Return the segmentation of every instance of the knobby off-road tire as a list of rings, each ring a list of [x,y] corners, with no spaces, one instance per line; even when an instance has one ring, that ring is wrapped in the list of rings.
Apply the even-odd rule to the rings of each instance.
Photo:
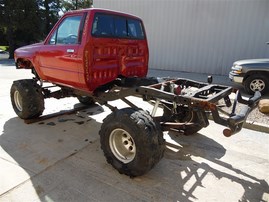
[[[94,101],[91,97],[87,96],[82,96],[78,95],[77,98],[79,101],[81,103],[85,105],[93,105],[95,102]]]
[[[116,110],[105,118],[99,132],[101,147],[108,163],[110,164],[121,173],[131,177],[140,176],[146,173],[154,167],[160,160],[163,156],[165,148],[165,142],[163,138],[163,134],[158,123],[155,123],[150,115],[146,112],[140,109],[136,110],[132,108],[123,108],[125,109]]]
[[[252,94],[256,93],[254,92],[257,91],[261,91],[259,92],[263,95],[269,91],[269,80],[266,76],[266,75],[259,74],[255,74],[250,76],[245,80],[244,85],[244,87],[247,93]]]
[[[43,96],[41,87],[32,79],[27,79],[23,80],[20,80],[14,81],[12,87],[11,85],[10,95],[13,108],[15,112],[20,118],[25,119],[36,118],[40,116],[43,113],[44,109],[44,98]]]

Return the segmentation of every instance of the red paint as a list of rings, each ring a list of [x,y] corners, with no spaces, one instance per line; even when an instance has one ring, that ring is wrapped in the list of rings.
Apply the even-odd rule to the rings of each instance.
[[[32,65],[25,67],[22,65],[18,68],[30,68],[34,67],[40,78],[45,81],[90,92],[101,86],[114,80],[119,76],[130,77],[146,77],[148,69],[148,46],[145,32],[142,21],[140,18],[127,14],[109,10],[97,9],[87,9],[83,10],[67,12],[55,25],[43,43],[36,44],[20,48],[15,51],[15,61],[30,61]],[[124,38],[115,36],[111,37],[103,36],[95,36],[92,34],[93,24],[97,14],[105,14],[119,19],[138,20],[141,24],[144,34],[144,38]],[[80,20],[78,36],[82,42],[73,44],[49,44],[53,35],[66,19],[79,18]],[[57,33],[59,36],[60,41],[60,34]]]

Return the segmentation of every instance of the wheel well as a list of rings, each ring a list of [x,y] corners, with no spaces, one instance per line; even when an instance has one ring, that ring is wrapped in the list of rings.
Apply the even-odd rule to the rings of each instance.
[[[26,59],[20,58],[18,58],[16,62],[16,64],[17,68],[21,68],[28,69],[34,68],[34,67],[31,61]]]
[[[256,71],[255,70],[247,72],[245,76],[244,77],[243,81],[244,83],[247,79],[248,78],[253,75],[263,75],[267,77],[269,77],[269,71]]]
[[[20,68],[27,69],[31,69],[33,74],[34,74],[37,79],[39,80],[40,78],[37,72],[34,67],[34,66],[30,60],[22,58],[18,58],[16,62],[16,64],[17,68],[22,69]]]

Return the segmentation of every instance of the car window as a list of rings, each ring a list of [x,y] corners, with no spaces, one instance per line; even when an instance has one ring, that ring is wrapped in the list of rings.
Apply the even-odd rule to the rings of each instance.
[[[92,36],[97,37],[108,37],[121,38],[140,39],[144,39],[144,33],[142,23],[140,20],[128,18],[121,16],[106,14],[97,13],[95,16],[92,28]]]
[[[114,23],[113,19],[110,15],[106,15],[99,14],[95,15],[94,21],[92,29],[92,34],[96,36],[112,37],[114,34]]]
[[[49,44],[77,44],[78,42],[78,37],[80,24],[82,17],[83,16],[73,16],[65,18],[59,26],[58,28],[53,34],[49,41]]]
[[[143,39],[144,39],[144,34],[141,22],[137,20],[129,19],[128,20],[128,36],[132,38]]]
[[[126,24],[126,20],[127,19],[118,17],[116,18],[115,19],[115,36],[122,38],[120,37],[123,37],[124,38],[128,36]]]

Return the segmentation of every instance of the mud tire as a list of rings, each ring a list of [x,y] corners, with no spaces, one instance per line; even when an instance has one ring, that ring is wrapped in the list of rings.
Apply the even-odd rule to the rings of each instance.
[[[112,165],[120,173],[132,177],[140,176],[146,173],[150,170],[160,161],[163,156],[165,148],[165,142],[163,138],[163,134],[160,127],[158,123],[156,123],[148,113],[140,109],[125,108],[123,109],[117,110],[112,113],[105,118],[99,132],[100,136],[101,149],[103,150],[106,159],[108,163]],[[133,143],[132,149],[136,152],[127,157],[122,158],[115,154],[115,147],[117,151],[122,151],[119,149],[123,147],[124,142],[119,141],[120,143],[116,146],[112,144],[114,139],[112,138],[115,131],[122,131],[128,135],[128,139]]]
[[[35,80],[31,79],[26,79],[24,80],[20,80],[14,81],[11,87],[10,94],[12,105],[15,112],[20,118],[25,119],[36,118],[40,116],[43,113],[44,109],[44,98],[42,92],[42,88],[37,84]]]

